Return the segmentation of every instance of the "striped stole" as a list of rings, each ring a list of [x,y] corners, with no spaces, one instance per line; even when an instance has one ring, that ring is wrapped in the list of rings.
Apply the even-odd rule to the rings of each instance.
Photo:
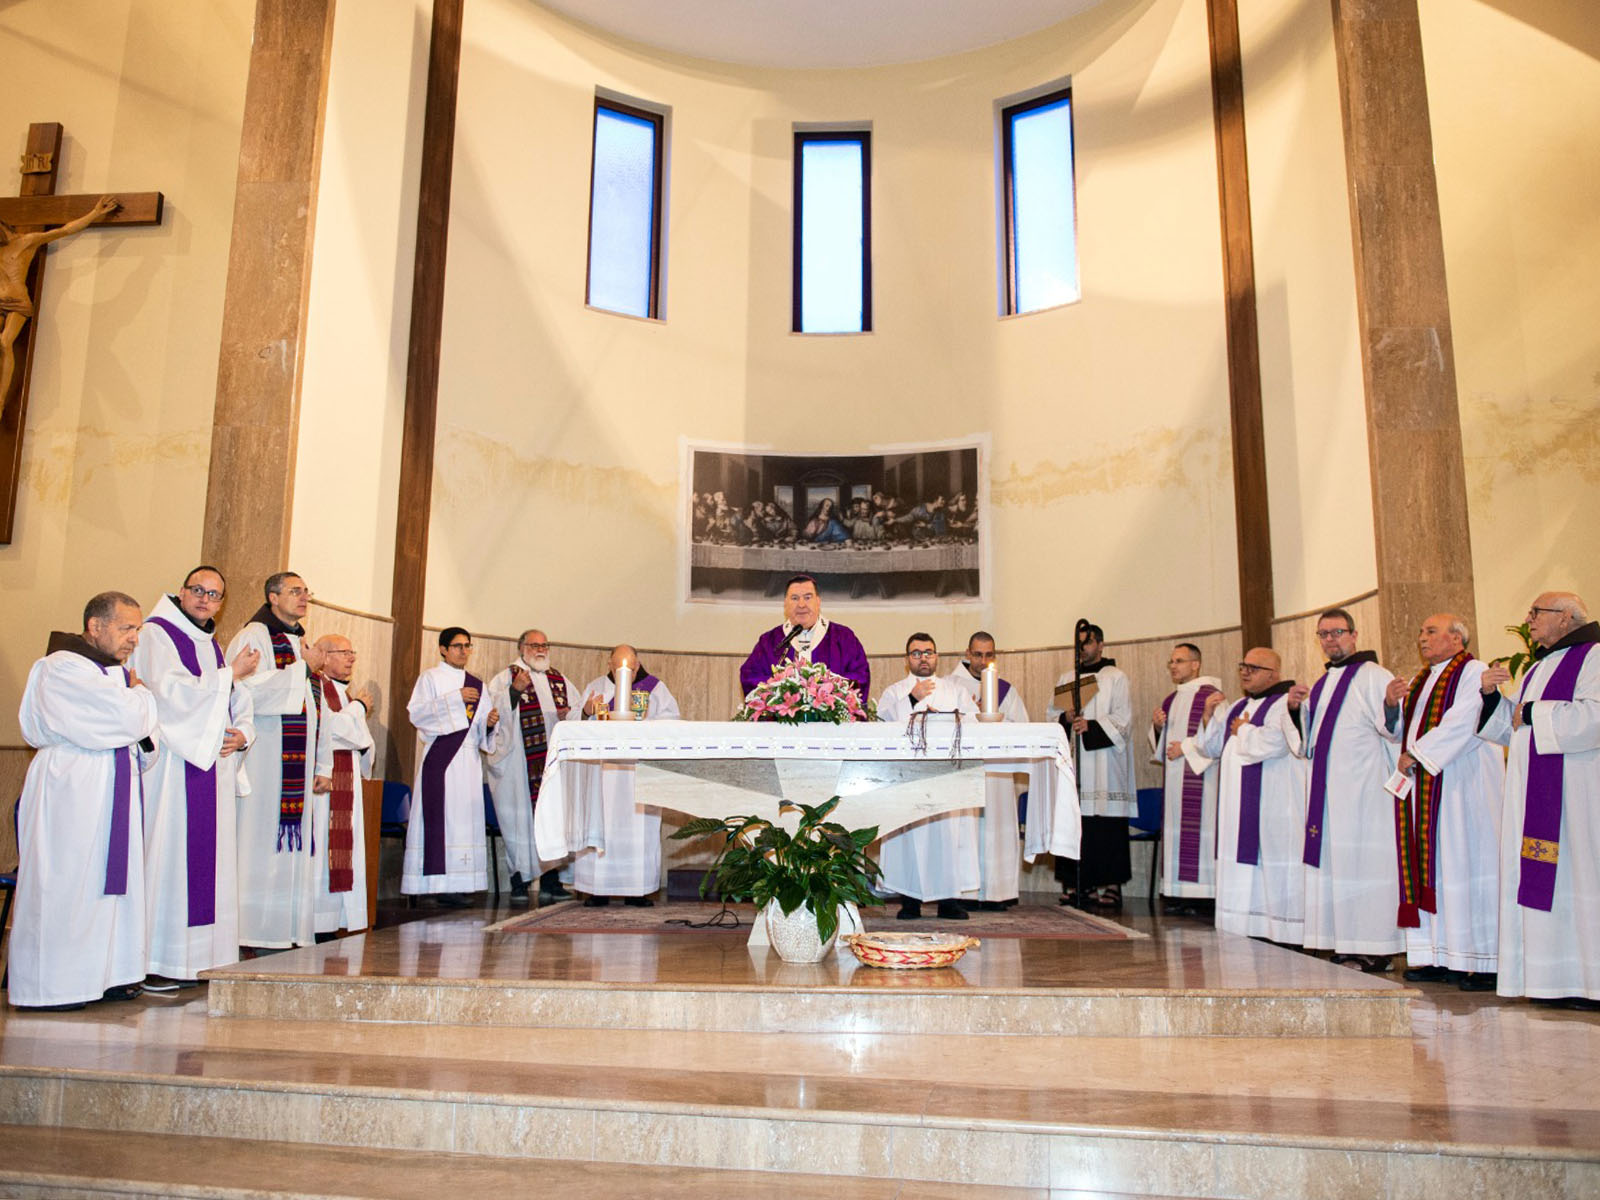
[[[536,807],[547,757],[548,733],[541,704],[531,679],[530,670],[530,686],[518,705],[519,717],[530,801]],[[566,679],[552,667],[546,674],[559,720],[565,719],[569,709]]]
[[[337,749],[333,751],[332,785],[329,797],[329,824],[327,846],[330,894],[346,893],[353,890],[354,880],[353,869],[355,784],[356,774],[354,750]],[[339,689],[331,678],[318,676],[320,700],[332,714],[343,711],[344,706]]]
[[[1400,880],[1399,926],[1406,929],[1420,927],[1420,911],[1436,912],[1437,826],[1445,774],[1431,775],[1422,769],[1414,773],[1416,784],[1410,796],[1395,799],[1396,834]],[[1437,726],[1452,704],[1466,663],[1474,658],[1465,649],[1448,661],[1425,700],[1421,694],[1431,673],[1431,666],[1422,668],[1412,680],[1403,707],[1402,754],[1408,750],[1412,741],[1410,730],[1419,702],[1424,707],[1417,731],[1419,737]]]
[[[301,712],[281,716],[280,774],[281,778],[277,851],[298,851],[303,848],[302,825],[305,797],[305,771],[307,760],[307,717],[303,702]],[[299,663],[300,659],[287,635],[272,629],[270,635],[275,669],[286,670]]]

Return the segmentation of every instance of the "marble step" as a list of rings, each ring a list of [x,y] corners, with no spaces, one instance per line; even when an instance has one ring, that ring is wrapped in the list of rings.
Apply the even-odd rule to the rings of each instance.
[[[1008,1098],[967,1087],[894,1106],[882,1089],[825,1080],[767,1078],[738,1104],[723,1079],[666,1075],[620,1095],[586,1096],[581,1076],[523,1080],[528,1090],[514,1094],[477,1089],[461,1063],[435,1062],[420,1071],[402,1059],[386,1072],[365,1064],[360,1085],[341,1082],[337,1065],[323,1063],[321,1084],[227,1077],[226,1055],[199,1055],[176,1075],[0,1068],[0,1120],[16,1125],[67,1130],[299,1143],[316,1147],[492,1157],[507,1171],[515,1159],[722,1172],[765,1172],[968,1187],[1054,1188],[1202,1197],[1383,1196],[1398,1200],[1460,1194],[1526,1198],[1588,1197],[1600,1194],[1600,1151],[1539,1143],[1532,1124],[1492,1114],[1464,1123],[1452,1138],[1414,1136],[1430,1126],[1425,1117],[1405,1128],[1412,1138],[1383,1132],[1381,1111],[1363,1122],[1359,1111],[1382,1105],[1285,1104],[1259,1096],[1224,1102],[1118,1111],[1116,1098],[1105,1097],[1098,1118],[1093,1091],[1064,1100],[1060,1089],[1011,1089]],[[460,1071],[454,1091],[440,1085]],[[606,1093],[603,1077],[589,1090]]]
[[[609,1200],[621,1196],[648,1196],[656,1200],[1094,1200],[1142,1200],[1133,1194],[927,1183],[776,1172],[759,1172],[310,1145],[280,1141],[0,1126],[0,1193],[12,1198],[104,1196],[132,1197],[311,1198],[333,1197],[354,1200],[434,1200],[447,1195],[484,1196],[536,1193],[571,1200]]]

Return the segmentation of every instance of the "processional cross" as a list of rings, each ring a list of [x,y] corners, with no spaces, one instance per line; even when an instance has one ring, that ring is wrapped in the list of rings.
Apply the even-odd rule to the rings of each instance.
[[[31,123],[21,166],[22,183],[17,198],[0,197],[0,349],[0,544],[9,544],[12,539],[21,461],[22,438],[46,253],[44,243],[76,232],[91,222],[119,226],[161,224],[164,197],[159,192],[114,193],[109,196],[55,194],[63,130],[61,123]]]

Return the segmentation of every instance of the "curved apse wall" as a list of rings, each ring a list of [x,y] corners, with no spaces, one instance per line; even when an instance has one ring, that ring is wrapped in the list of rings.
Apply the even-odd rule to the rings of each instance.
[[[680,601],[680,439],[763,446],[782,452],[841,452],[982,436],[988,438],[990,602],[908,611],[830,600],[874,652],[899,645],[910,627],[927,628],[948,645],[982,623],[1011,646],[1061,643],[1083,612],[1125,637],[1229,625],[1238,619],[1214,149],[1203,2],[1108,3],[1077,20],[1007,45],[925,64],[848,72],[774,72],[669,58],[602,38],[516,0],[479,0],[467,9],[457,128],[426,622],[505,632],[537,622],[559,640],[705,651],[739,650],[774,617],[775,602],[740,611]],[[1081,303],[1018,319],[997,318],[995,100],[1068,76],[1074,84]],[[795,122],[870,122],[873,133],[874,330],[869,336],[799,337],[789,331],[791,142]],[[643,322],[583,308],[591,119],[596,86],[671,108],[665,321]]]

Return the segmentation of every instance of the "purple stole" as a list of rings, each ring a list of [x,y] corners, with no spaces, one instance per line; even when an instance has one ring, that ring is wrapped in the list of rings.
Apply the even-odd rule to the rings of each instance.
[[[471,729],[480,701],[466,702],[467,727],[438,736],[429,747],[423,761],[421,783],[421,802],[424,837],[423,874],[429,876],[446,874],[445,829],[445,773]],[[483,683],[468,671],[463,686],[478,689],[481,698]]]
[[[113,803],[103,895],[127,895],[127,877],[130,848],[130,833],[132,788],[135,771],[135,745],[130,745],[113,750]],[[125,686],[131,686],[131,678],[125,666],[122,671]],[[103,674],[109,675],[108,667],[97,663]],[[143,799],[141,774],[140,779],[141,808]]]
[[[1260,860],[1260,812],[1263,763],[1254,763],[1241,768],[1240,821],[1235,862],[1256,866]],[[1273,703],[1284,693],[1278,692],[1265,697],[1248,722],[1260,728]],[[1225,737],[1224,743],[1233,736],[1231,727],[1251,697],[1246,697],[1235,704],[1227,716],[1228,733]]]
[[[307,717],[304,705],[299,713],[282,715],[280,722],[281,735],[280,758],[280,816],[276,851],[303,849],[302,824],[305,794],[305,767],[307,759]],[[298,664],[300,660],[286,634],[269,629],[275,669],[284,670]]]
[[[541,704],[530,680],[529,690],[518,704],[519,719],[531,805],[536,807],[547,756],[548,734]],[[559,720],[564,719],[569,709],[566,679],[552,667],[546,673]]]
[[[997,708],[1004,703],[1011,690],[1012,686],[1009,681],[1002,678],[997,680],[997,689],[996,704]]]
[[[1179,840],[1179,882],[1199,882],[1199,870],[1205,776],[1195,773],[1187,760],[1180,760],[1182,773]],[[1198,731],[1206,699],[1219,690],[1208,684],[1199,687],[1190,708],[1185,736],[1193,737]],[[1176,692],[1168,694],[1162,704],[1162,711],[1169,719]],[[1163,750],[1170,736],[1170,724],[1163,724]]]
[[[1316,736],[1311,749],[1312,768],[1306,821],[1303,860],[1304,865],[1320,869],[1324,818],[1328,779],[1328,765],[1334,730],[1349,688],[1362,664],[1357,662],[1332,668],[1341,671],[1328,707],[1316,728]],[[1328,670],[1314,685],[1308,698],[1307,711],[1307,728],[1313,724],[1320,696],[1333,670]]]
[[[635,679],[631,687],[628,703],[633,719],[644,720],[648,711],[650,695],[659,682],[658,678],[646,673]]]
[[[215,922],[217,811],[217,777],[215,763],[204,771],[185,760],[187,924],[189,928],[208,926]],[[147,623],[161,628],[171,640],[183,667],[195,678],[201,678],[202,670],[194,641],[172,622],[160,617],[150,617]],[[214,637],[210,639],[218,670],[225,666],[223,652]]]
[[[1552,909],[1558,858],[1564,787],[1564,754],[1538,752],[1530,726],[1523,831],[1520,853],[1520,873],[1517,900],[1518,906],[1547,912]],[[1573,701],[1580,671],[1589,652],[1595,648],[1596,643],[1580,643],[1568,647],[1548,677],[1539,701]],[[1516,704],[1522,706],[1532,675],[1531,670],[1524,678]]]

